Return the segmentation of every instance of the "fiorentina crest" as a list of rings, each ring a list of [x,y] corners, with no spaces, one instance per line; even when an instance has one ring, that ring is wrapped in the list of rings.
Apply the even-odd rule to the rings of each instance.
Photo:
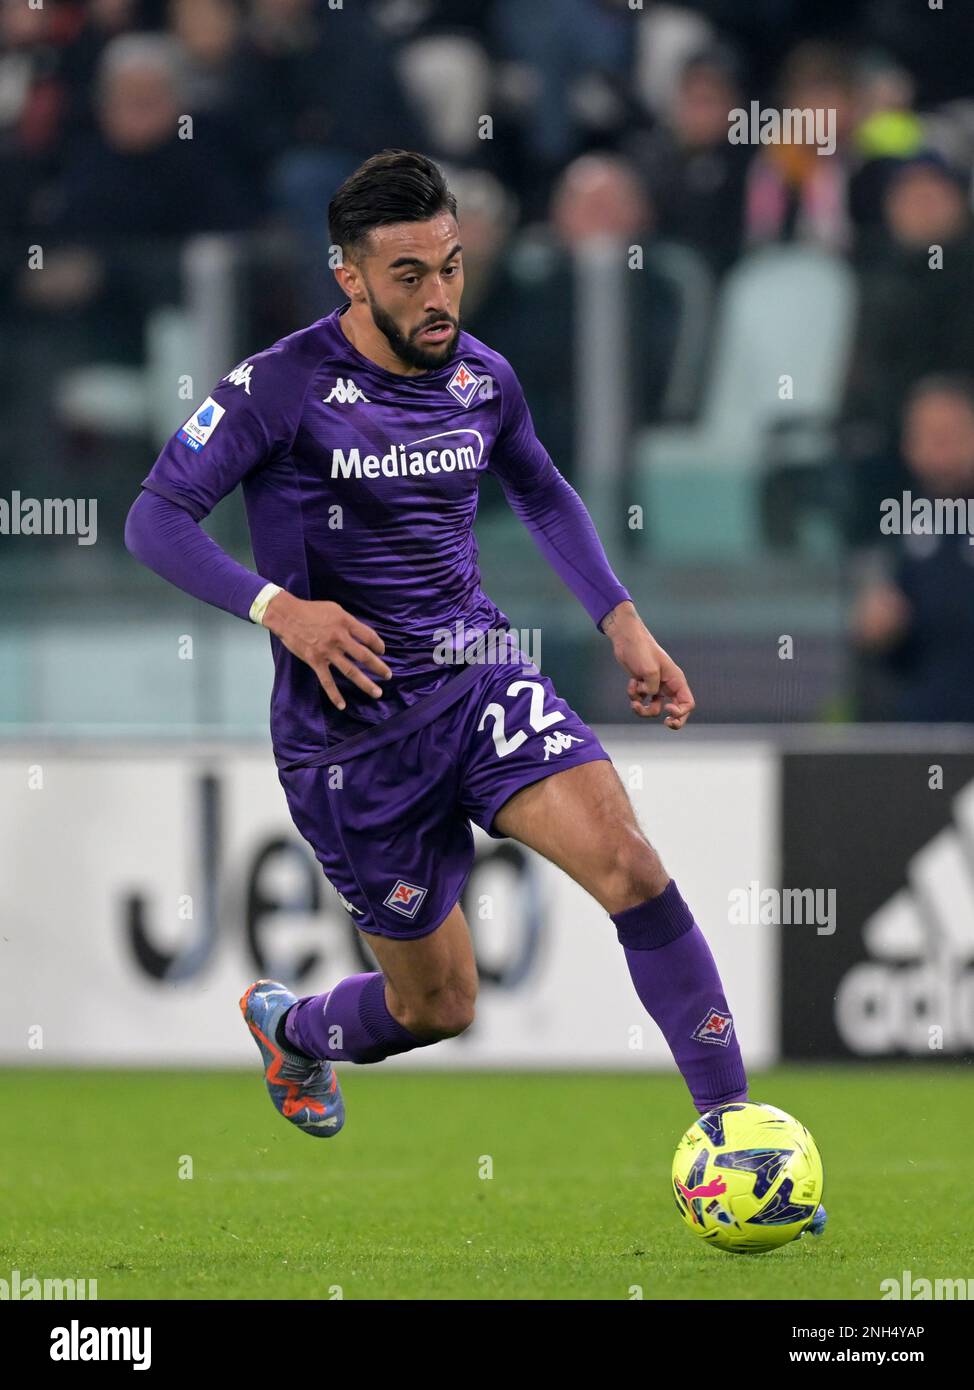
[[[717,1009],[710,1009],[691,1035],[696,1040],[707,1043],[715,1043],[722,1046],[728,1046],[734,1028],[732,1016],[728,1013]]]
[[[384,901],[385,905],[407,917],[414,918],[428,890],[408,883],[402,880],[398,880]]]
[[[475,395],[480,384],[480,378],[461,361],[447,385],[447,389],[460,403],[464,408],[468,407]]]

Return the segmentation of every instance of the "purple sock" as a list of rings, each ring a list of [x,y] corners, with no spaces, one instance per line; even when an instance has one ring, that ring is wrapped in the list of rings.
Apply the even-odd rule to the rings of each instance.
[[[403,1027],[389,1012],[384,996],[385,980],[381,972],[349,976],[326,993],[300,999],[287,1013],[284,1025],[285,1036],[296,1048],[312,1057],[357,1063],[370,1063],[429,1044],[436,1040],[420,1040]]]
[[[612,916],[638,997],[663,1034],[700,1114],[719,1104],[747,1100],[747,1080],[736,1032],[713,956],[703,934],[672,879],[662,894]]]

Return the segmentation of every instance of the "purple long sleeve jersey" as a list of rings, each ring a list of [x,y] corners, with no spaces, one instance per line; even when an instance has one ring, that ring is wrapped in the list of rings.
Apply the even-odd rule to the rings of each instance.
[[[629,594],[613,574],[586,509],[537,439],[521,387],[507,360],[464,331],[448,364],[418,376],[393,374],[359,353],[342,331],[339,310],[243,362],[228,374],[161,451],[128,517],[125,542],[134,555],[177,586],[244,619],[262,586],[271,580],[299,598],[334,601],[380,633],[391,675],[377,701],[334,672],[348,707],[341,712],[332,705],[311,668],[271,637],[275,668],[270,725],[276,759],[283,766],[301,761],[419,701],[459,671],[442,661],[444,631],[471,634],[510,627],[510,621],[482,590],[473,528],[481,472],[492,471],[541,551],[597,624]],[[235,562],[197,525],[238,483],[242,483],[257,574]]]

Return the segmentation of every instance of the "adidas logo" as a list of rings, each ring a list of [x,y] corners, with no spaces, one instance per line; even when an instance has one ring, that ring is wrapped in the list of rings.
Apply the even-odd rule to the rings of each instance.
[[[953,804],[954,824],[942,830],[907,862],[907,883],[863,923],[863,939],[870,959],[856,964],[841,978],[836,995],[835,1020],[838,1033],[851,1050],[861,1055],[882,1055],[900,1052],[928,1056],[932,1050],[960,1054],[974,1049],[974,781],[961,792]]]
[[[369,399],[352,379],[338,378],[329,395],[323,398],[323,403],[328,404],[334,402],[342,404],[352,404],[360,401],[370,403]]]

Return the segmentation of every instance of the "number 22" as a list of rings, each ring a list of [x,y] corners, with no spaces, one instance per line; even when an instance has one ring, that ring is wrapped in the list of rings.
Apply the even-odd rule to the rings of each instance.
[[[547,714],[543,713],[544,689],[539,682],[530,680],[518,680],[509,685],[506,691],[507,696],[514,696],[524,689],[531,689],[531,699],[528,714],[528,723],[533,731],[538,732],[566,718],[562,712],[556,711]],[[503,757],[514,751],[526,741],[528,734],[521,728],[507,739],[504,725],[506,710],[500,703],[492,702],[486,708],[477,729],[483,731],[489,718],[494,720],[492,735],[498,757]]]

